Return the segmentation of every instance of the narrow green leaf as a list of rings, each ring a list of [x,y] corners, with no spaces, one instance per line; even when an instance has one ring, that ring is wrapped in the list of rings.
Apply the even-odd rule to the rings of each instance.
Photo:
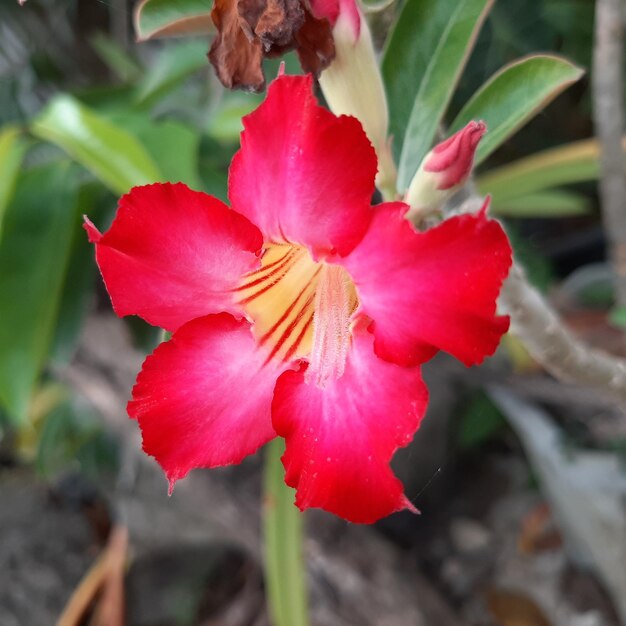
[[[131,56],[112,38],[100,32],[89,39],[90,43],[95,52],[112,73],[116,75],[121,81],[130,82],[135,80],[142,75],[144,68]]]
[[[394,139],[394,153],[399,157],[398,187],[401,191],[408,186],[422,159],[431,147],[434,136],[484,20],[494,0],[407,0],[394,27],[384,54],[382,69],[388,95],[390,114],[390,132]]]
[[[480,192],[484,194],[489,193],[500,199],[504,200],[551,187],[597,179],[600,173],[599,156],[599,145],[596,139],[588,139],[564,145],[537,153],[487,172],[480,176],[477,181]],[[626,136],[622,142],[626,153]]]
[[[18,129],[11,127],[6,127],[0,131],[0,240],[2,235],[2,226],[4,214],[12,196],[21,163],[26,147]]]
[[[472,120],[484,120],[489,130],[479,145],[474,164],[480,163],[567,87],[578,80],[584,73],[582,69],[559,57],[547,55],[538,55],[528,57],[515,61],[502,69],[483,85],[463,108],[451,125],[450,134],[460,129]]]
[[[59,311],[50,352],[51,358],[56,363],[66,363],[72,358],[82,330],[83,323],[93,299],[93,288],[97,270],[95,262],[93,245],[89,243],[82,225],[82,219],[76,219],[71,227],[72,231],[67,272],[66,271],[60,298]],[[77,192],[77,215],[87,214],[96,223],[107,223],[115,205],[109,193],[96,181],[92,180],[80,186]]]
[[[211,0],[141,0],[135,10],[134,17],[135,33],[139,41],[166,36],[200,34],[209,32],[214,28],[210,15],[212,4]]]
[[[294,504],[294,491],[284,483],[284,469],[280,459],[284,449],[283,439],[276,438],[266,446],[264,485],[264,514],[265,570],[269,604],[274,626],[309,626],[302,538],[302,514]]]
[[[63,95],[55,98],[32,124],[32,132],[40,138],[58,145],[116,194],[125,193],[133,186],[147,184],[162,180],[161,172],[143,146],[130,134],[81,104],[71,96]]]
[[[207,42],[195,40],[168,46],[163,49],[156,62],[146,74],[138,87],[137,104],[147,105],[162,97],[181,83],[191,75],[203,69],[208,67],[206,55],[207,51]]]
[[[57,316],[60,296],[72,239],[72,224],[77,219],[74,180],[69,164],[54,163],[28,171],[19,177],[14,198],[5,215],[5,235],[0,246],[0,402],[11,418],[17,422],[25,418],[31,394],[49,349]]]
[[[534,192],[500,201],[497,196],[492,197],[491,212],[503,217],[526,217],[553,218],[586,214],[589,210],[589,199],[579,194],[562,190],[545,190]]]

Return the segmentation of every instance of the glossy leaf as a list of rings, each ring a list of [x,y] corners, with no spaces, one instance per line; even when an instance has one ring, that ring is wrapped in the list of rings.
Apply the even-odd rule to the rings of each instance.
[[[596,139],[589,139],[568,144],[537,153],[501,167],[489,171],[479,177],[477,183],[481,193],[490,193],[500,200],[506,200],[530,192],[537,191],[555,186],[598,179],[600,173],[599,152],[599,145]],[[622,143],[626,153],[626,136]]]
[[[491,211],[498,216],[507,217],[528,218],[532,217],[549,218],[582,215],[589,211],[589,201],[586,197],[579,194],[562,190],[542,190],[544,191],[533,192],[504,200],[500,200],[496,197],[492,198]]]
[[[189,41],[174,45],[169,45],[163,49],[156,62],[145,75],[138,87],[137,103],[145,105],[153,102],[183,82],[186,78],[204,68],[208,68],[206,54],[208,45],[203,41]]]
[[[138,41],[143,41],[154,38],[170,36],[200,34],[209,32],[214,28],[210,15],[212,4],[211,0],[141,0],[136,7],[134,15],[134,23],[136,36]]]
[[[50,103],[32,125],[32,132],[40,138],[56,144],[87,169],[116,194],[126,193],[132,186],[148,184],[162,179],[161,173],[151,157],[135,137],[81,104],[72,97],[63,95],[56,98]]]
[[[460,129],[471,120],[484,120],[489,130],[479,145],[474,164],[480,163],[567,87],[578,80],[583,74],[583,70],[564,59],[548,55],[538,55],[520,59],[502,69],[483,85],[463,108],[451,125],[450,134]]]
[[[21,162],[25,151],[26,145],[22,138],[18,129],[12,127],[8,127],[0,131],[0,240],[2,235],[2,226],[4,214],[13,194],[16,179],[18,175]]]
[[[492,4],[492,0],[408,0],[401,12],[389,40],[383,59],[382,70],[388,93],[390,113],[390,133],[394,138],[394,152],[399,157],[398,188],[402,190],[407,188],[421,161],[432,145],[434,136],[484,20]]]
[[[0,246],[0,360],[0,402],[11,418],[17,422],[25,418],[32,391],[49,349],[58,312],[60,296],[72,239],[72,225],[79,217],[76,210],[75,187],[69,163],[54,163],[25,172],[19,177],[14,198],[5,216],[5,235]]]

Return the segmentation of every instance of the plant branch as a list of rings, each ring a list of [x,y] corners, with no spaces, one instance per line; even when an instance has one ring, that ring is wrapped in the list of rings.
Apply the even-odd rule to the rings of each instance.
[[[603,223],[609,246],[609,251],[615,274],[615,291],[617,305],[626,306],[626,178],[624,174],[624,156],[621,138],[624,131],[623,99],[624,87],[623,73],[624,69],[623,56],[624,34],[622,0],[596,0],[595,27],[595,39],[593,55],[592,88],[594,125],[600,145],[600,156],[601,174],[599,185]]]

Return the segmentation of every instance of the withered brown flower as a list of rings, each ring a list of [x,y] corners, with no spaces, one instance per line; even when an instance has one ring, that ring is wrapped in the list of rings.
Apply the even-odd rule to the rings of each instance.
[[[211,16],[218,32],[209,52],[209,57],[221,82],[227,87],[259,91],[265,87],[265,80],[262,67],[263,58],[279,56],[293,49],[297,51],[303,70],[317,75],[328,66],[335,56],[335,49],[330,22],[325,17],[319,18],[314,15],[308,0],[215,0]]]

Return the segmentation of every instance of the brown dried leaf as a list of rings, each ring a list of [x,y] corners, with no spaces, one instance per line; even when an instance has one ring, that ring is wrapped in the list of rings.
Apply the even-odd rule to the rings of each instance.
[[[518,549],[523,554],[532,554],[556,549],[562,546],[562,537],[552,518],[550,508],[547,503],[542,503],[531,510],[524,518],[522,522],[522,526],[518,540]]]
[[[302,26],[296,35],[296,48],[300,61],[302,67],[305,72],[311,72],[317,76],[331,63],[335,56],[335,48],[331,25],[327,19],[319,19],[313,16],[308,9],[305,12],[305,20]]]
[[[218,34],[212,45],[208,56],[215,69],[219,79],[228,88],[243,88],[258,91],[263,90],[265,83],[262,68],[263,50],[259,39],[248,38],[242,27],[236,0],[216,0],[211,15],[218,32]]]
[[[260,91],[264,86],[261,64],[263,57],[278,56],[296,48],[304,70],[318,75],[334,58],[335,52],[332,30],[328,20],[314,17],[306,0],[216,0],[212,16],[219,35],[212,45],[209,57],[214,66],[221,81],[227,88],[242,88]]]
[[[250,12],[249,5],[254,4],[259,4],[258,0],[239,0],[239,11],[242,18],[246,20],[253,29],[256,36],[260,39],[264,49],[268,53],[274,46],[285,47],[294,47],[295,35],[305,21],[304,12],[298,0],[267,0],[265,7],[254,24],[246,19]]]
[[[529,597],[521,593],[515,591],[499,589],[490,589],[487,595],[487,601],[489,609],[499,625],[504,626],[552,626],[537,604]]]

